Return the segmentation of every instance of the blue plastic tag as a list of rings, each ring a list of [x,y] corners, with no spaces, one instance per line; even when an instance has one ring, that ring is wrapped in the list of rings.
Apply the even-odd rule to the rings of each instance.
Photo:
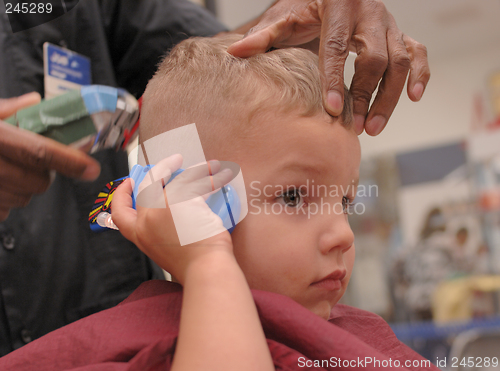
[[[90,59],[84,56],[67,49],[46,42],[44,45],[44,59],[45,91],[45,99],[50,98],[62,94],[69,90],[77,89],[84,85],[91,85],[91,64]]]

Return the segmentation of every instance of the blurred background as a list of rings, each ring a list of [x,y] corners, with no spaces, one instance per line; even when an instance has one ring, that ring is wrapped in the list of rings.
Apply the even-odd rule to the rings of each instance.
[[[344,303],[377,313],[390,323],[399,338],[433,362],[448,356],[447,368],[451,366],[450,357],[496,357],[500,356],[500,204],[500,0],[422,0],[416,1],[384,0],[402,31],[427,46],[432,76],[421,103],[412,103],[404,93],[386,129],[377,138],[361,135],[362,152],[361,185],[377,187],[367,194],[360,194],[357,201],[365,205],[364,213],[349,217],[356,236],[357,254],[355,268]],[[238,27],[270,6],[271,0],[206,0],[198,1],[209,8],[230,28]],[[345,72],[346,85],[350,83],[354,71],[352,54],[348,60]],[[484,362],[482,369],[499,369],[493,364]],[[457,363],[458,369],[469,367]]]

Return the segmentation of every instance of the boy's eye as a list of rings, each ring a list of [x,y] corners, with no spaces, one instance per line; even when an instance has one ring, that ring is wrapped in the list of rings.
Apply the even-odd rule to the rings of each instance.
[[[287,191],[281,196],[286,206],[292,207],[296,207],[300,205],[301,203],[302,198],[298,189],[292,189]]]

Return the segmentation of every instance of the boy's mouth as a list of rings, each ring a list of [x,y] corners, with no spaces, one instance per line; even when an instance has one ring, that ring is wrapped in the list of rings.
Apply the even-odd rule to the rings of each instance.
[[[333,272],[319,280],[312,283],[311,286],[317,287],[331,291],[340,290],[342,287],[342,281],[345,277],[347,273],[345,269],[340,271],[340,269]]]

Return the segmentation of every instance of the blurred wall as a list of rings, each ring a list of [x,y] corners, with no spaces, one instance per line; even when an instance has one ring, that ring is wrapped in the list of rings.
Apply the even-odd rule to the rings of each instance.
[[[227,26],[231,29],[236,28],[250,20],[260,15],[263,11],[269,7],[273,0],[253,0],[249,1],[243,0],[217,0],[216,5],[218,18]]]
[[[433,58],[433,51],[429,49],[429,58],[432,76],[423,98],[419,103],[412,103],[404,93],[386,129],[377,137],[373,138],[363,134],[360,138],[364,155],[368,156],[387,151],[404,151],[421,147],[427,147],[457,140],[467,137],[472,119],[474,94],[478,92],[485,92],[488,75],[500,69],[500,48],[496,47],[469,53],[464,45],[464,53],[446,58]]]

